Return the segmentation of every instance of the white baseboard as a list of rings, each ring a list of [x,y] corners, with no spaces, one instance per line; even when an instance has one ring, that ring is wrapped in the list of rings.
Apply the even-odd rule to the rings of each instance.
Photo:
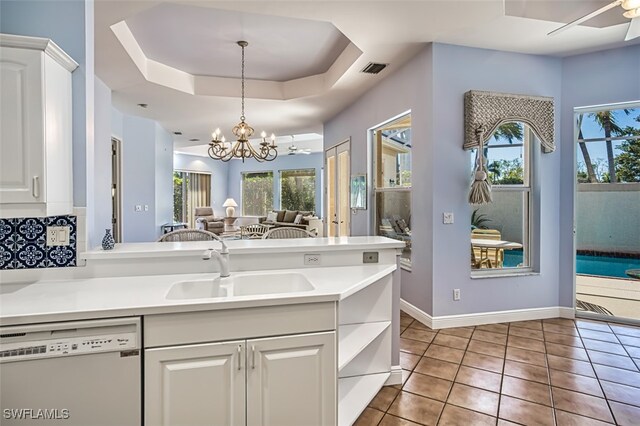
[[[525,309],[467,314],[433,317],[402,299],[400,301],[400,309],[431,328],[436,329],[479,325],[486,324],[553,318],[575,318],[575,310],[572,308],[558,306],[554,307]]]
[[[391,366],[391,372],[389,377],[385,383],[385,386],[396,385],[402,384],[402,370],[400,365],[396,365],[398,366]]]

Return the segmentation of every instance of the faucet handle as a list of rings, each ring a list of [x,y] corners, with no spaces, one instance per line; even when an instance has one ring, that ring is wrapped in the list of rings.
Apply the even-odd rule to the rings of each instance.
[[[207,249],[203,252],[202,257],[203,260],[210,260],[212,255],[212,252],[215,251],[214,249],[210,248],[208,249]]]

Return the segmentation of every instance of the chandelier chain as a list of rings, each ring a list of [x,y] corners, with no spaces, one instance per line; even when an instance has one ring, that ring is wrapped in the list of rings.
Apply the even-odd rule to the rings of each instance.
[[[245,120],[245,46],[241,46],[242,50],[241,59],[241,121],[244,122]]]

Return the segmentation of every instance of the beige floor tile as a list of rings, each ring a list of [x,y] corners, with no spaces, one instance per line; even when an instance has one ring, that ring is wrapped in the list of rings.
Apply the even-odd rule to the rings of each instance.
[[[496,418],[483,414],[453,405],[447,404],[444,408],[437,426],[458,426],[462,425],[485,426],[492,426],[496,424]]]
[[[439,378],[418,373],[413,373],[403,387],[403,391],[407,391],[416,394],[441,401],[446,401],[450,390],[453,384],[453,382]]]
[[[627,356],[623,356],[601,352],[589,350],[588,352],[591,362],[595,364],[607,365],[608,366],[625,369],[633,371],[638,371],[638,368],[631,358]]]
[[[497,414],[499,399],[499,394],[492,392],[456,383],[455,383],[452,389],[449,397],[447,401],[448,403],[472,410],[484,413],[495,417]]]
[[[481,325],[476,327],[477,330],[480,330],[493,332],[505,334],[508,334],[508,324],[484,324],[486,325]]]
[[[595,364],[594,368],[599,379],[617,383],[623,384],[640,388],[640,373],[622,369],[619,369],[612,367]]]
[[[539,320],[524,320],[526,321],[522,321],[514,322],[510,323],[510,327],[515,327],[529,329],[533,330],[542,331],[542,322]]]
[[[461,350],[465,350],[469,342],[468,338],[438,333],[438,334],[432,343]]]
[[[543,353],[546,351],[545,346],[543,342],[539,340],[520,337],[518,336],[510,335],[508,339],[507,346],[510,347],[514,347],[522,349],[529,351],[534,351]]]
[[[605,399],[592,396],[564,389],[552,387],[553,400],[555,408],[565,411],[593,418],[607,422],[613,422],[613,418],[610,411],[607,403]]]
[[[400,351],[406,352],[422,356],[428,347],[429,345],[428,343],[404,338],[400,337]]]
[[[370,426],[377,425],[385,414],[383,412],[369,407],[367,407],[359,417],[356,421],[353,426]]]
[[[415,372],[441,378],[448,380],[453,381],[457,373],[459,366],[458,364],[436,359],[427,357],[423,357],[419,362],[415,369]]]
[[[574,327],[567,327],[555,324],[547,323],[543,323],[543,329],[545,333],[549,332],[567,335],[579,336],[577,329]]]
[[[400,352],[400,365],[402,369],[409,370],[413,370],[421,358],[420,355],[412,354],[404,352]]]
[[[452,348],[433,344],[432,343],[425,353],[425,356],[438,359],[447,361],[452,362],[460,363],[464,355],[464,351],[462,350]]]
[[[544,332],[545,342],[550,342],[564,345],[569,346],[580,347],[584,347],[584,346],[580,337],[565,334],[561,334],[549,332]]]
[[[526,363],[541,366],[546,366],[546,358],[544,353],[531,351],[529,350],[513,347],[507,347],[506,355],[506,359]]]
[[[593,369],[591,363],[562,357],[554,356],[556,355],[547,354],[547,358],[549,366],[549,368],[564,371],[570,372],[591,377],[596,377]]]
[[[552,405],[551,400],[551,390],[548,385],[530,381],[508,376],[504,376],[502,384],[502,394],[540,404],[550,406]]]
[[[393,387],[387,386],[383,386],[381,389],[371,402],[370,401],[369,407],[374,408],[381,411],[387,411],[398,394],[399,390]]]
[[[444,406],[442,402],[405,392],[401,392],[397,397],[389,409],[387,413],[426,425],[435,425]]]
[[[488,331],[480,330],[475,330],[472,336],[472,339],[477,340],[488,342],[501,345],[506,345],[507,339],[507,335],[500,333],[496,333]]]
[[[419,424],[412,422],[408,420],[397,417],[390,414],[385,414],[382,420],[379,424],[379,426],[419,426]]]
[[[544,340],[544,334],[542,331],[523,328],[515,326],[509,327],[509,336],[513,335],[515,336],[527,338],[540,340]]]
[[[494,357],[487,355],[467,351],[463,359],[462,364],[468,366],[472,367],[486,370],[497,373],[502,373],[504,362],[503,358]]]
[[[598,397],[604,397],[598,379],[557,370],[551,369],[550,374],[551,384],[552,386],[575,391],[584,393]]]
[[[505,361],[504,374],[510,376],[533,381],[545,384],[549,384],[549,377],[547,368],[517,362],[509,360]]]
[[[557,426],[606,426],[611,424],[609,423],[602,422],[598,420],[582,416],[572,413],[565,412],[560,410],[555,410]]]
[[[452,335],[460,337],[470,338],[474,330],[474,327],[459,327],[455,328],[448,328],[439,330],[439,333],[442,334]]]
[[[505,354],[505,345],[499,345],[487,342],[480,341],[472,339],[469,344],[467,350],[468,351],[474,352],[497,357],[504,358]]]
[[[638,426],[640,417],[640,408],[633,406],[625,404],[621,404],[616,402],[610,402],[611,409],[615,418],[617,424],[621,426]]]
[[[420,341],[424,342],[429,343],[436,337],[436,333],[431,331],[421,330],[409,327],[401,335],[401,337]]]
[[[412,371],[403,369],[402,372],[402,380],[401,384],[391,386],[397,389],[401,389],[404,384],[412,373]]]
[[[554,426],[554,420],[553,409],[546,406],[518,399],[504,395],[501,397],[500,406],[499,417],[511,421],[527,425]]]
[[[426,325],[417,320],[415,320],[408,326],[411,328],[413,328],[427,331],[431,331],[433,330]]]
[[[600,382],[604,391],[606,398],[610,400],[640,407],[640,388],[604,381]],[[640,424],[640,417],[638,421]]]
[[[547,353],[550,354],[562,357],[575,359],[583,361],[589,361],[589,358],[585,349],[548,342],[546,342]]]
[[[516,423],[510,422],[506,420],[502,419],[498,419],[497,426],[520,426]]]
[[[460,383],[479,388],[495,392],[500,392],[500,390],[502,375],[484,370],[469,367],[465,366],[461,366],[455,379],[455,382]]]
[[[580,329],[579,327],[579,332],[582,338],[586,338],[594,340],[604,341],[612,343],[619,343],[619,342],[616,336],[612,331],[608,332],[599,331],[587,329]]]
[[[583,338],[583,343],[585,348],[598,351],[603,352],[611,353],[619,355],[628,355],[622,345],[615,343],[605,342],[597,340],[593,340],[585,338]]]
[[[542,320],[543,324],[554,324],[569,327],[574,327],[575,325],[575,320],[571,319],[563,318],[547,318],[549,319],[544,319]]]

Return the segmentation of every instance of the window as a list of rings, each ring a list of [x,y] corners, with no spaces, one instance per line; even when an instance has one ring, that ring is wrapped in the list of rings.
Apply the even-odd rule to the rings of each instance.
[[[486,143],[484,153],[489,180],[492,184],[492,194],[493,202],[474,209],[471,216],[471,269],[490,269],[494,270],[513,269],[527,269],[531,266],[529,237],[530,233],[531,177],[531,142],[535,136],[526,124],[519,122],[511,122],[501,125]],[[474,169],[477,151],[472,149],[470,159],[470,170]]]
[[[284,170],[280,171],[280,185],[281,209],[304,211],[310,211],[315,212],[315,169],[302,169],[300,170]]]
[[[195,222],[194,215],[196,207],[204,207],[211,206],[211,174],[197,173],[182,171],[174,171],[173,175],[174,195],[174,213],[173,215],[174,221],[188,223],[191,228],[195,228]]]
[[[577,179],[579,183],[625,183],[640,182],[640,120],[640,108],[621,108],[617,109],[606,109],[577,114],[578,142],[578,152]]]
[[[242,173],[242,211],[244,216],[265,216],[273,207],[273,171],[266,172],[246,172]]]
[[[375,229],[375,234],[403,241],[405,245],[401,258],[401,264],[406,267],[411,267],[411,173],[412,169],[411,158],[411,115],[406,115],[373,130],[374,175]]]

